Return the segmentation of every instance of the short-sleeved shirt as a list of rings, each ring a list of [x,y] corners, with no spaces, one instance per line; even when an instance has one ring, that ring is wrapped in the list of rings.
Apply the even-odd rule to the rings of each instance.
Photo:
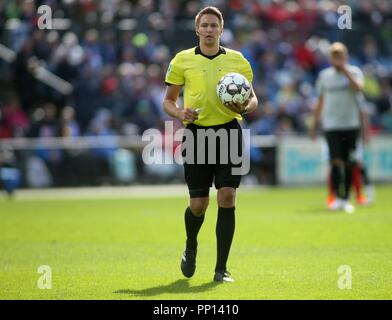
[[[228,73],[235,72],[239,73],[246,77],[251,84],[253,77],[253,73],[249,63],[240,52],[233,50],[221,47],[218,53],[214,56],[207,56],[203,55],[199,47],[196,47],[178,52],[170,62],[165,79],[165,83],[169,85],[178,85],[184,87],[184,108],[200,109],[198,118],[194,123],[201,126],[209,126],[227,123],[235,119],[242,120],[241,115],[233,112],[223,105],[217,95],[217,85],[222,76]]]
[[[323,95],[324,99],[323,111],[321,116],[322,126],[324,130],[338,130],[355,129],[360,128],[361,124],[360,117],[360,109],[363,110],[365,106],[363,93],[354,91],[351,86],[349,80],[346,75],[338,71],[332,66],[321,71],[316,82],[316,90],[319,95]],[[359,68],[348,64],[348,70],[356,80],[358,80],[360,84],[363,84],[363,74]]]

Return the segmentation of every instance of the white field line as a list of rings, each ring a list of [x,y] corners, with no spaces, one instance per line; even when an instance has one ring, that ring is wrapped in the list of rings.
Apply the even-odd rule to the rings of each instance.
[[[29,201],[40,200],[66,200],[89,199],[105,199],[150,198],[168,198],[189,197],[188,189],[186,185],[176,184],[178,185],[150,185],[128,186],[81,187],[79,188],[59,188],[37,189],[25,189],[17,190],[14,196],[14,200],[25,200]],[[239,191],[255,190],[263,188],[258,187],[242,186]],[[213,186],[210,191],[210,196],[216,196],[216,191]]]
[[[116,187],[112,186],[98,187],[63,188],[37,189],[24,189],[16,191],[14,199],[18,200],[63,200],[90,199],[109,199],[132,198],[151,198],[174,197],[180,197],[187,196],[188,192],[185,185],[161,185],[159,186],[136,186]]]

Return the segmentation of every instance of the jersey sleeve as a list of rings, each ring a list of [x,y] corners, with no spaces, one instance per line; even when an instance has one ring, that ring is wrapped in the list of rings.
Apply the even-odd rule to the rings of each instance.
[[[184,83],[184,70],[182,61],[181,57],[177,54],[171,61],[168,67],[165,78],[165,83],[171,85],[169,84],[176,85],[183,85]]]
[[[353,67],[352,73],[354,77],[359,83],[362,87],[364,84],[364,75],[362,71],[357,67],[355,67],[354,69]]]
[[[355,98],[358,104],[359,109],[364,112],[367,113],[369,112],[365,97],[363,93],[364,92],[357,92],[353,94],[355,94]],[[356,67],[352,67],[352,68],[350,71],[352,75],[359,83],[362,87],[364,84],[364,75],[360,68]]]
[[[240,73],[251,83],[253,82],[253,72],[249,62],[241,55]]]

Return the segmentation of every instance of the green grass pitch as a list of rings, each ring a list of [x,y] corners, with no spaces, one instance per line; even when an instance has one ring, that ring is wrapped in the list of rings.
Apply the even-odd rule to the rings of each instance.
[[[187,204],[187,197],[108,199],[46,200],[0,199],[0,299],[230,299],[392,299],[392,186],[378,186],[377,191],[377,203],[370,207],[358,208],[354,215],[327,212],[324,205],[325,190],[321,188],[238,190],[236,230],[228,266],[236,282],[216,285],[212,281],[216,255],[215,227],[217,211],[216,198],[212,197],[203,227],[199,235],[199,247],[196,273],[192,279],[185,279],[182,275],[179,266],[185,239],[183,212]],[[40,275],[37,271],[40,265],[50,265],[52,272],[52,288],[43,290],[36,287]],[[352,289],[338,289],[338,278],[345,275],[337,270],[342,264],[351,267]]]

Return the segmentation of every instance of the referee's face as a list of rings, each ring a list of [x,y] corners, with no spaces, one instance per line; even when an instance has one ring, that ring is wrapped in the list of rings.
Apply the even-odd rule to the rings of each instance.
[[[212,14],[204,14],[200,19],[198,26],[196,26],[196,31],[202,44],[208,47],[212,47],[220,44],[219,43],[220,37],[223,31],[223,27],[220,24],[218,17]]]

